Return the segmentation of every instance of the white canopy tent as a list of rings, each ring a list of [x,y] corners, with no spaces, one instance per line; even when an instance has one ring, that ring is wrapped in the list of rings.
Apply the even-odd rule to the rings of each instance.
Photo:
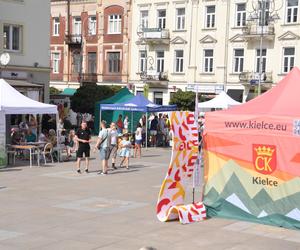
[[[236,101],[233,99],[223,91],[221,93],[214,98],[208,101],[204,102],[198,103],[198,107],[200,111],[206,111],[213,108],[216,109],[227,109],[231,107],[232,106],[240,105],[241,103]]]
[[[5,129],[6,122],[5,115],[16,114],[56,114],[56,119],[58,123],[58,115],[57,106],[48,104],[41,103],[31,99],[25,96],[19,92],[14,88],[8,84],[4,79],[0,79],[0,167],[6,164],[6,128]]]
[[[23,95],[14,88],[8,84],[5,80],[1,79],[0,80],[0,111],[4,112],[4,114],[56,114],[58,113],[56,105],[53,105],[41,103],[31,99]]]

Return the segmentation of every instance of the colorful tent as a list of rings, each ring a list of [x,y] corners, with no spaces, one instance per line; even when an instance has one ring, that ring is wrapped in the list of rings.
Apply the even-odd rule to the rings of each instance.
[[[113,104],[117,103],[124,102],[130,99],[135,96],[127,89],[129,88],[124,87],[118,92],[113,96],[107,99],[100,101],[98,101],[95,105],[95,123],[94,121],[95,133],[97,134],[99,133],[100,115],[100,105],[105,104]],[[122,111],[117,111],[111,110],[109,111],[102,111],[101,118],[101,119],[106,120],[108,124],[118,119],[119,114],[123,114],[123,118],[126,115],[130,115],[130,113]],[[134,114],[133,119],[133,124],[137,123],[138,120],[141,115],[140,113],[138,114]]]
[[[260,96],[242,105],[224,111],[210,112],[206,114],[206,129],[204,139],[205,169],[205,182],[204,201],[209,216],[218,216],[245,220],[291,228],[300,228],[300,110],[297,104],[299,99],[300,87],[300,72],[299,68],[294,68],[277,86]]]

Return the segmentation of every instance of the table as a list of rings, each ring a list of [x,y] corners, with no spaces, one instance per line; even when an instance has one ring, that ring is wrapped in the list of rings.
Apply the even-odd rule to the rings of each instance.
[[[29,151],[30,159],[30,169],[32,166],[32,155],[34,155],[34,151],[36,150],[38,151],[37,154],[37,158],[38,166],[40,166],[40,147],[36,145],[32,144],[33,145],[28,145],[28,144],[26,145],[8,145],[10,148],[23,150],[27,150]]]

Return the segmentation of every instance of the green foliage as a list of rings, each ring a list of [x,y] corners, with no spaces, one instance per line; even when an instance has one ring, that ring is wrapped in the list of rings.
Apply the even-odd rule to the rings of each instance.
[[[108,98],[112,96],[118,91],[120,90],[120,87],[116,86],[105,86],[91,85],[87,85],[79,88],[75,94],[71,97],[71,108],[74,112],[87,113],[94,114],[95,103],[98,101],[101,101]]]
[[[186,111],[194,111],[195,109],[195,93],[191,91],[183,91],[179,89],[176,93],[174,93],[170,101],[170,104],[176,104],[179,110]]]
[[[61,91],[54,87],[50,87],[49,89],[50,95],[57,95],[61,93],[63,91]]]

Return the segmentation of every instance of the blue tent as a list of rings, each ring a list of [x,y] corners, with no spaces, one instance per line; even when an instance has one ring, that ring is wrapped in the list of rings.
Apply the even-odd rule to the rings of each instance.
[[[113,104],[101,104],[100,107],[100,121],[101,119],[101,111],[104,110],[118,110],[136,112],[145,112],[146,114],[146,118],[149,112],[154,113],[158,112],[173,111],[177,110],[177,105],[158,105],[153,103],[146,98],[141,94],[137,94],[137,95],[125,102]],[[147,126],[148,122],[146,122],[146,138],[148,138],[147,135]],[[147,146],[147,141],[146,143],[146,148]]]
[[[177,110],[177,106],[175,105],[158,105],[153,103],[147,99],[141,94],[137,94],[137,95],[127,101],[122,103],[110,104],[101,104],[100,106],[100,110],[119,110],[135,112],[146,112],[146,113],[150,112],[154,113],[156,112],[173,111]]]

